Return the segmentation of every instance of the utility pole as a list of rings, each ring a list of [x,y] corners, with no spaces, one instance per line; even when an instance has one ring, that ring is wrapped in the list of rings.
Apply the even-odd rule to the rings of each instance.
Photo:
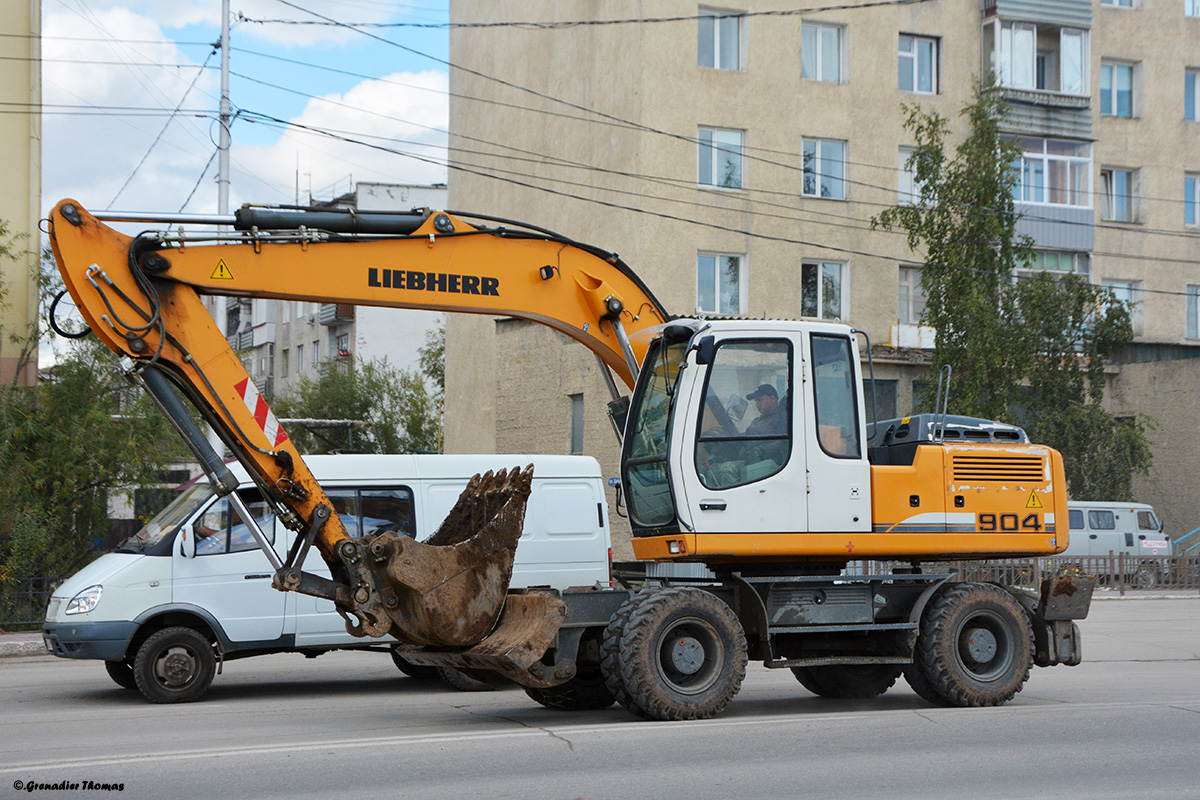
[[[221,90],[219,112],[218,192],[218,214],[227,214],[229,210],[229,153],[231,140],[230,133],[231,120],[229,94],[229,38],[230,0],[222,0],[221,23]]]

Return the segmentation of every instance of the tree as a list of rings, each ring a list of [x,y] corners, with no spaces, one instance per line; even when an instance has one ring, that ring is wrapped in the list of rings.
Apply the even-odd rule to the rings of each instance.
[[[1151,455],[1145,435],[1146,419],[1119,421],[1102,408],[1105,361],[1132,341],[1129,309],[1108,290],[1072,274],[1017,279],[1017,270],[1032,266],[1032,241],[1017,234],[1018,215],[1014,200],[1021,147],[999,131],[1006,107],[996,85],[977,83],[973,101],[962,110],[970,129],[950,159],[946,152],[949,120],[915,106],[905,106],[905,126],[918,144],[908,163],[920,195],[916,202],[887,209],[872,219],[872,228],[906,230],[910,249],[925,254],[921,277],[927,305],[921,322],[937,330],[931,366],[935,373],[948,364],[953,367],[953,407],[958,413],[1023,424],[1033,438],[1063,452],[1069,489],[1075,499],[1130,499],[1133,472],[1148,472]]]
[[[344,428],[323,428],[293,424],[288,426],[288,433],[302,453],[354,452],[379,453],[432,452],[437,445],[437,428],[433,404],[421,375],[393,367],[385,360],[374,359],[364,362],[352,362],[344,373],[328,364],[317,379],[301,378],[294,396],[276,400],[274,404],[277,416],[304,419],[350,420],[362,424]]]
[[[21,386],[15,382],[0,386],[0,509],[0,586],[32,577],[68,575],[92,558],[111,525],[108,515],[108,492],[114,488],[133,489],[157,483],[167,460],[182,453],[175,434],[147,397],[118,374],[113,354],[92,337],[74,342],[59,363],[44,372],[38,386]],[[23,352],[35,353],[40,329],[36,324],[29,331],[5,332],[9,343],[18,342]],[[39,278],[43,299],[56,286],[55,273],[43,268]]]

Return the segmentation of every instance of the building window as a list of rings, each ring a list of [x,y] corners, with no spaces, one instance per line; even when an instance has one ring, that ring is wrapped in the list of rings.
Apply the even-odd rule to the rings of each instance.
[[[1048,26],[1040,27],[1032,23],[997,20],[991,20],[984,24],[982,32],[983,41],[984,71],[996,73],[1001,84],[1010,88],[1056,92],[1075,95],[1087,95],[1088,33],[1082,29]]]
[[[1101,80],[1100,103],[1102,115],[1128,118],[1132,118],[1133,98],[1134,64],[1104,63],[1101,66]]]
[[[937,68],[938,64],[937,58],[938,46],[937,39],[902,35],[899,38],[898,69],[898,87],[901,91],[931,94],[938,92]]]
[[[1102,189],[1101,194],[1102,205],[1101,214],[1104,220],[1120,222],[1131,222],[1135,221],[1134,195],[1136,174],[1134,170],[1106,168],[1101,170]]]
[[[1195,340],[1200,338],[1200,285],[1188,284],[1186,288],[1185,300],[1186,304],[1186,338]]]
[[[1185,200],[1184,204],[1185,224],[1191,226],[1200,226],[1200,174],[1185,174]]]
[[[288,378],[289,372],[290,350],[286,348],[282,349],[281,364],[281,377]]]
[[[1185,120],[1200,122],[1200,70],[1185,70],[1185,85],[1184,114]],[[1200,0],[1195,1],[1200,4]]]
[[[312,343],[311,354],[310,352],[312,364],[316,368],[320,363],[321,359],[320,348],[320,340],[314,340]]]
[[[743,185],[743,135],[741,131],[711,128],[700,128],[698,135],[699,144],[698,159],[698,184],[733,189],[740,189]]]
[[[922,188],[916,179],[914,167],[909,163],[916,151],[914,147],[900,146],[899,151],[898,163],[899,167],[898,188],[898,204],[916,204],[920,202]]]
[[[1194,17],[1200,17],[1200,0],[1185,0],[1185,16]]]
[[[866,379],[863,381],[864,387],[864,402],[869,424],[884,420],[897,418],[897,380],[876,380]]]
[[[1017,202],[1090,207],[1091,147],[1090,143],[1062,140],[1031,138],[1019,139],[1024,152],[1015,167],[1018,172],[1018,182],[1014,189],[1014,198]]]
[[[926,296],[921,283],[921,272],[919,267],[909,267],[901,266],[899,270],[898,311],[898,322],[904,324],[920,324],[926,306]]]
[[[802,262],[801,294],[801,316],[829,319],[840,319],[843,315],[843,275],[844,265],[837,262]]]
[[[296,349],[297,355],[296,362],[297,360],[297,366],[296,364],[298,374],[302,374],[305,367],[304,358],[304,345],[297,345]]]
[[[350,356],[350,338],[349,333],[338,334],[336,343],[337,347],[337,357],[346,357]]]
[[[1133,8],[1133,4],[1134,0],[1101,0],[1101,5],[1123,8]]]
[[[1090,257],[1088,253],[1084,252],[1050,251],[1035,251],[1027,269],[1020,272],[1027,272],[1076,273],[1086,277],[1090,271]]]
[[[845,199],[845,142],[832,140],[804,139],[803,144],[803,182],[802,191],[803,195],[830,199]]]
[[[702,254],[697,257],[697,310],[702,313],[717,314],[742,314],[741,285],[744,273],[742,256],[730,254]]]
[[[1129,308],[1133,330],[1135,334],[1141,334],[1142,328],[1141,281],[1118,279],[1104,279],[1101,285],[1112,292],[1113,299],[1125,303]]]
[[[842,82],[842,27],[827,25],[803,23],[801,44],[802,78],[812,80],[836,83]]]
[[[698,30],[698,66],[729,70],[739,70],[741,66],[741,58],[742,16],[733,16],[736,12],[701,7],[699,11]]]
[[[583,454],[584,394],[571,394],[570,399],[570,454],[575,455]]]

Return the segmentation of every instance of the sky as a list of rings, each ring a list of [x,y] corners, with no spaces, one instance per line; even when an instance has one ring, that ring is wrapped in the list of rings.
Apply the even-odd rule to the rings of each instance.
[[[345,23],[446,24],[449,0],[231,0],[230,97],[235,118],[231,128],[230,210],[245,202],[286,204],[334,197],[361,181],[424,184],[445,181],[448,33],[445,27],[375,27],[358,30],[333,25],[291,24],[277,20],[320,22],[323,16]],[[212,45],[220,40],[220,0],[43,0],[43,210],[70,196],[90,210],[210,213],[217,212],[216,147],[219,136],[220,54]]]

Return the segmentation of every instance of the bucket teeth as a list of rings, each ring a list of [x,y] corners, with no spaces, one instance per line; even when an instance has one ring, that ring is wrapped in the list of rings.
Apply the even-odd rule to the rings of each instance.
[[[403,642],[442,647],[468,647],[477,644],[491,632],[503,609],[532,483],[533,467],[517,468],[473,476],[444,522],[425,543],[389,532],[362,540],[372,552],[382,555],[371,568],[392,624],[390,633]]]

